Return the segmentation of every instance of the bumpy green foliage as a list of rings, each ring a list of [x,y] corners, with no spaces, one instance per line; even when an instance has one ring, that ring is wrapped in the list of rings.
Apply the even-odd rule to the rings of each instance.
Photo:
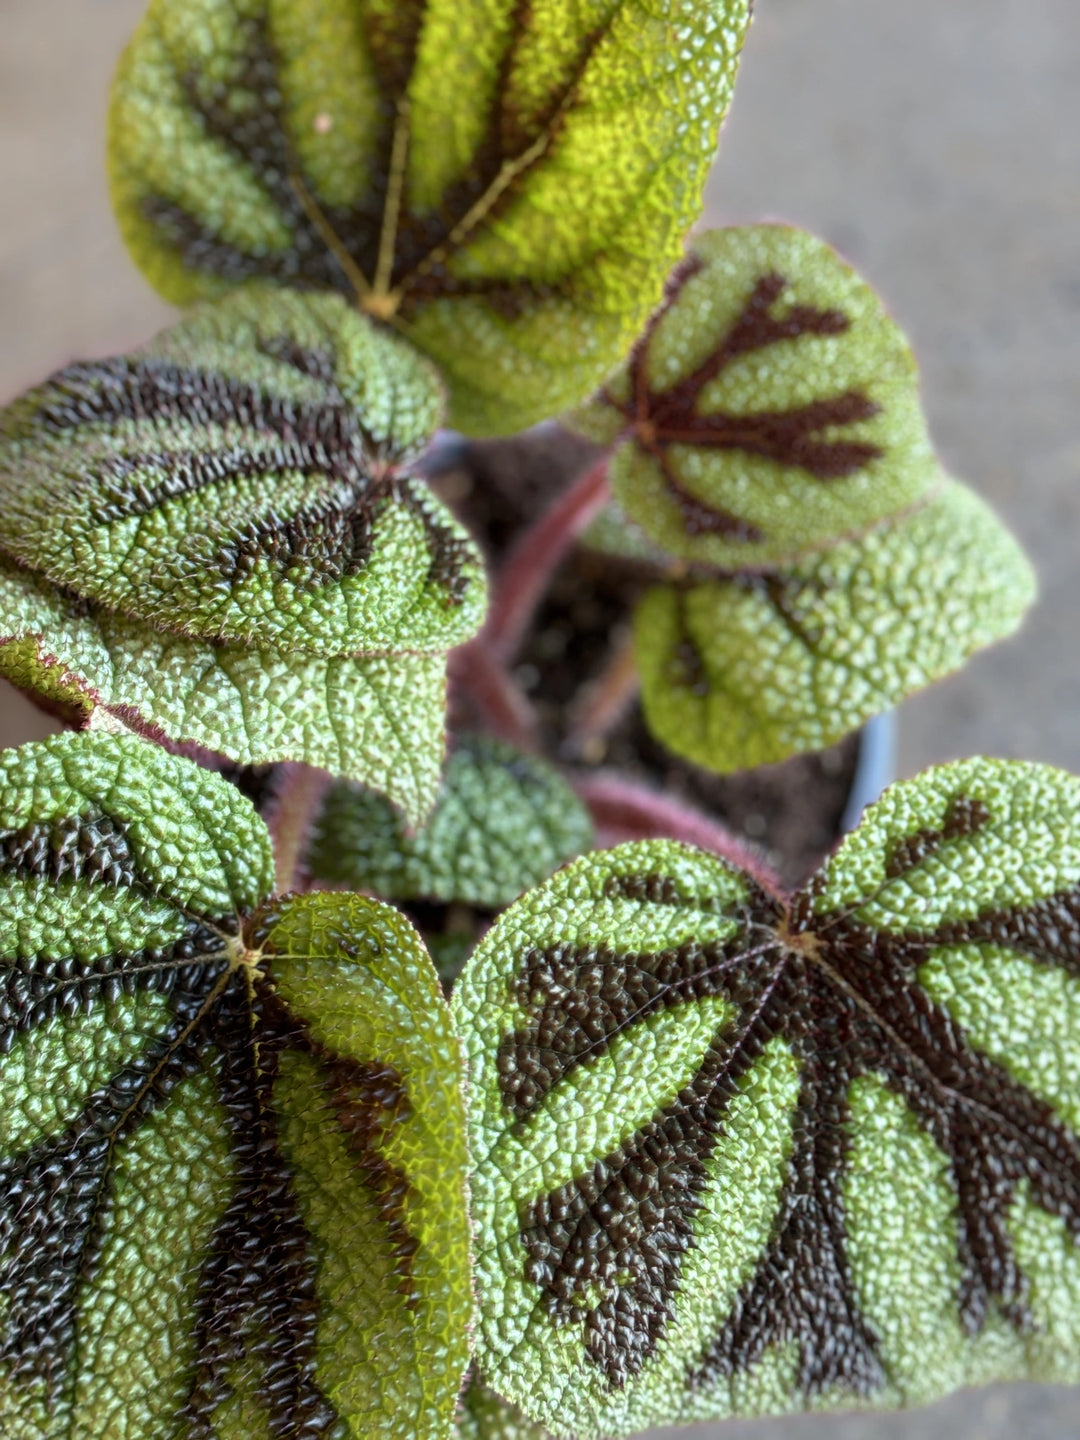
[[[958,668],[971,654],[1014,631],[1034,597],[1034,576],[1020,548],[987,507],[965,487],[947,481],[933,500],[864,536],[811,555],[778,573],[656,586],[646,594],[636,613],[636,644],[646,719],[652,732],[675,752],[713,770],[724,772],[784,759],[794,752],[823,748],[914,691]]]
[[[302,288],[336,288],[397,328],[436,360],[450,381],[452,421],[466,431],[510,431],[579,401],[622,356],[653,302],[693,217],[730,92],[749,9],[748,0],[598,0],[521,5],[514,0],[325,0],[276,5],[260,0],[154,0],[119,68],[111,112],[110,151],[114,202],[131,252],[157,289],[182,304],[256,275]]]
[[[0,1355],[0,1430],[21,1440],[111,1436],[168,1437],[332,1434],[366,1440],[448,1436],[467,1355],[471,1308],[459,1048],[431,966],[408,922],[380,903],[337,893],[269,903],[273,869],[268,835],[249,802],[218,777],[132,738],[62,736],[0,756]]]
[[[640,842],[579,860],[508,909],[476,951],[456,989],[453,1007],[469,1053],[481,1370],[498,1392],[561,1435],[613,1436],[658,1423],[824,1408],[914,1404],[990,1378],[1080,1379],[1080,781],[1044,766],[977,760],[939,767],[889,790],[817,878],[788,900],[768,893],[718,859],[666,841]]]
[[[0,416],[0,638],[0,670],[20,683],[177,740],[193,741],[243,761],[303,760],[382,788],[417,821],[431,803],[441,753],[443,654],[473,634],[484,616],[485,588],[480,556],[448,512],[404,467],[438,423],[439,388],[431,367],[334,296],[299,297],[256,285],[196,314],[135,355],[67,367]]]
[[[822,241],[802,231],[774,224],[708,232],[693,239],[657,311],[628,360],[576,422],[602,440],[617,442],[610,469],[614,493],[629,515],[670,554],[728,569],[774,565],[839,537],[857,532],[917,501],[935,485],[938,471],[919,404],[915,361],[903,336],[871,288]]]
[[[500,909],[592,844],[592,827],[588,814],[571,789],[552,768],[502,742],[483,736],[462,736],[445,768],[440,794],[430,818],[418,832],[409,836],[399,816],[377,795],[352,785],[338,785],[330,792],[316,827],[308,862],[312,875],[323,880],[348,883],[390,899],[424,899]]]
[[[464,1395],[458,1424],[456,1440],[551,1440],[549,1432],[541,1426],[525,1418],[520,1411],[509,1405],[479,1381],[473,1381]]]

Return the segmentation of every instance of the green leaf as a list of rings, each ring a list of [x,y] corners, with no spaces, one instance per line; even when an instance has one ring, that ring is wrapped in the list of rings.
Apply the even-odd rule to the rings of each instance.
[[[439,654],[332,658],[187,641],[63,595],[48,584],[0,559],[0,675],[32,694],[65,707],[86,727],[196,745],[246,765],[294,759],[362,782],[386,795],[414,825],[422,822],[438,794],[443,748],[446,658]]]
[[[792,753],[823,748],[916,690],[960,667],[971,654],[1014,631],[1034,597],[1035,581],[1025,556],[991,511],[966,487],[948,481],[926,504],[855,539],[814,554],[779,573],[654,586],[636,611],[635,634],[645,713],[650,730],[674,752],[715,771],[727,772],[782,760]]]
[[[466,1390],[458,1423],[456,1440],[552,1440],[547,1430],[524,1417],[515,1407],[509,1405],[479,1381],[474,1380]]]
[[[936,483],[937,467],[919,403],[915,361],[904,337],[869,286],[821,240],[785,225],[760,225],[708,232],[692,239],[687,257],[672,276],[663,302],[625,364],[573,424],[605,443],[617,445],[609,469],[615,498],[669,554],[731,570],[775,564],[872,525],[922,498]]]
[[[666,841],[642,842],[582,858],[508,909],[476,949],[452,1003],[468,1056],[481,1372],[496,1391],[559,1434],[617,1437],[647,1426],[802,1410],[919,1405],[963,1386],[1015,1378],[1077,1383],[1080,1371],[1080,781],[1048,767],[976,759],[940,767],[891,788],[820,874],[792,898],[772,896],[716,858]]]
[[[472,636],[484,617],[485,585],[480,555],[448,512],[406,468],[438,419],[439,389],[429,365],[332,295],[301,297],[255,285],[195,314],[135,355],[68,367],[0,415],[0,673],[47,698],[160,737],[199,744],[245,763],[297,759],[380,789],[417,824],[431,808],[441,763],[446,650]]]
[[[514,0],[366,0],[274,5],[263,0],[154,0],[119,66],[110,114],[110,163],[114,202],[126,242],[152,284],[180,304],[257,276],[300,288],[338,289],[370,313],[391,323],[437,362],[450,381],[452,424],[469,432],[509,432],[580,401],[624,353],[655,299],[700,204],[701,190],[730,93],[749,10],[748,0],[598,0],[525,6]]]
[[[430,370],[334,297],[282,297],[259,289],[224,301],[218,313],[178,326],[142,353],[70,366],[21,399],[0,420],[0,546],[9,557],[93,603],[193,639],[332,656],[448,649],[473,635],[484,617],[484,586],[480,557],[446,509],[396,463],[423,442],[437,414],[438,394]],[[348,373],[347,392],[337,384],[337,371]]]
[[[425,826],[410,836],[401,819],[380,797],[353,785],[338,785],[331,790],[317,824],[307,865],[318,879],[359,887],[388,899],[454,901],[492,909],[501,908],[592,844],[592,826],[587,812],[565,781],[550,766],[490,737],[463,736],[447,763],[438,800]]]
[[[268,833],[249,802],[219,777],[134,739],[68,734],[0,756],[0,1098],[0,1428],[25,1440],[115,1435],[175,1437],[328,1434],[386,1440],[449,1436],[467,1352],[471,1308],[459,1048],[431,966],[409,922],[386,906],[353,895],[313,895],[268,905],[273,869]]]

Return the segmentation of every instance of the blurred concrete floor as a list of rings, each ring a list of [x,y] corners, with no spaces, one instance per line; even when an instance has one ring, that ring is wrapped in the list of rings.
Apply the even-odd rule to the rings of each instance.
[[[924,369],[926,402],[937,442],[951,468],[993,501],[1023,539],[1039,570],[1043,597],[1020,635],[902,707],[900,768],[907,774],[934,760],[976,752],[1043,759],[1080,771],[1080,661],[1073,643],[1080,602],[1080,158],[1080,5],[1071,0],[757,0],[757,17],[706,206],[709,223],[778,217],[806,225],[835,243],[875,282],[915,341]],[[151,294],[124,255],[108,209],[102,161],[102,122],[109,74],[143,0],[0,0],[0,403],[69,359],[113,352],[152,333],[172,312]],[[1080,1393],[1046,1387],[1015,1387],[967,1395],[911,1415],[745,1423],[695,1429],[695,1440],[1053,1440],[1080,1438]],[[0,693],[0,744],[19,743],[51,728],[6,686]]]

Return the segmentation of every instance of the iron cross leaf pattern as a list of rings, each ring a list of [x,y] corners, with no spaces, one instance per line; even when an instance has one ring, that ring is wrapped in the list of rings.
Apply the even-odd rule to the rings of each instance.
[[[306,297],[256,284],[199,310],[134,354],[69,366],[0,413],[0,673],[90,723],[197,745],[245,764],[295,759],[379,788],[417,824],[436,798],[443,747],[446,652],[476,633],[487,601],[481,556],[458,524],[409,467],[439,422],[442,390],[430,364],[333,295]]]
[[[581,401],[623,354],[649,312],[697,211],[749,18],[750,0],[607,0],[583,6],[527,4],[520,0],[291,0],[285,4],[231,0],[153,0],[118,69],[110,114],[110,160],[114,205],[131,252],[155,287],[176,303],[216,295],[254,276],[297,288],[336,290],[432,356],[449,380],[451,423],[472,433],[509,433]]]
[[[270,838],[250,803],[219,777],[133,738],[68,734],[0,756],[0,1431],[19,1440],[89,1440],[122,1435],[201,1440],[247,1440],[253,1434],[391,1440],[449,1435],[468,1353],[471,1299],[460,1051],[433,968],[410,924],[387,905],[347,893],[273,899]]]
[[[668,841],[637,842],[579,860],[509,908],[477,949],[455,991],[453,1006],[468,1052],[481,1374],[497,1392],[558,1435],[614,1436],[659,1424],[803,1410],[922,1403],[960,1386],[1003,1378],[1080,1380],[1080,781],[1040,765],[976,760],[942,766],[891,788],[814,879],[794,896],[775,895],[717,858]]]

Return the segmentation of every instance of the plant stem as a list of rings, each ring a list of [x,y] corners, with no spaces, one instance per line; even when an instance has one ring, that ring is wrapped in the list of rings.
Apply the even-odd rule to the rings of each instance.
[[[639,691],[640,681],[632,629],[627,627],[616,639],[605,667],[595,679],[586,684],[575,698],[567,742],[568,752],[582,756],[588,760],[590,748],[603,740],[618,723]]]
[[[504,560],[493,595],[484,640],[495,658],[504,662],[513,657],[520,645],[538,603],[554,572],[576,539],[608,500],[607,459],[605,455],[576,480],[549,510],[519,538]]]
[[[267,810],[265,818],[272,837],[275,862],[275,884],[278,895],[306,889],[307,877],[302,866],[309,837],[332,777],[327,772],[298,762],[285,762],[278,768],[274,798]]]
[[[506,669],[490,652],[481,637],[451,653],[449,661],[450,674],[477,712],[479,718],[490,733],[523,749],[532,750],[537,746],[537,718],[531,703]]]
[[[608,846],[632,840],[666,838],[684,842],[717,855],[735,867],[748,873],[771,894],[782,896],[785,892],[778,876],[767,863],[759,850],[738,838],[723,825],[667,796],[614,775],[598,774],[573,778],[574,788],[589,810],[597,830],[598,845]]]

